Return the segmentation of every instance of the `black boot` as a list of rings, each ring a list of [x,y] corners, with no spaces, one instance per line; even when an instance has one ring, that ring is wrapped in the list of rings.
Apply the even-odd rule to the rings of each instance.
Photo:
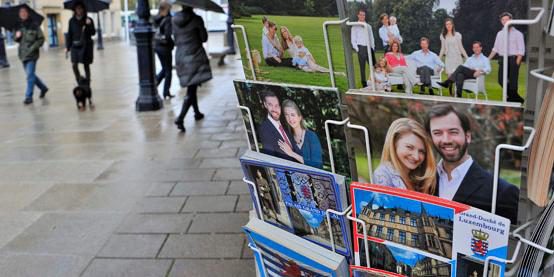
[[[437,82],[437,84],[438,84],[444,88],[448,88],[452,85],[452,81],[449,79],[448,79],[443,82]]]
[[[428,94],[431,95],[435,95],[434,92],[433,88],[430,86],[428,88]]]
[[[192,104],[191,97],[188,96],[190,95],[185,96],[185,97],[181,111],[174,123],[178,126],[176,127],[183,132],[185,132],[184,121],[185,116]]]

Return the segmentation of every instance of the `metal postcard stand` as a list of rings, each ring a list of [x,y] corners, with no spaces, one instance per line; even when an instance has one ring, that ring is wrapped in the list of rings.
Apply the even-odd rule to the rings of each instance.
[[[534,19],[526,20],[521,20],[513,19],[508,21],[503,28],[503,29],[507,34],[504,41],[504,45],[506,53],[503,57],[503,68],[502,101],[505,102],[507,101],[507,94],[508,72],[508,55],[509,35],[508,28],[513,25],[531,25],[536,23],[540,20],[544,13],[544,8],[538,7],[531,7],[530,10],[533,11],[540,11]]]
[[[254,126],[254,124],[251,112],[249,108],[245,106],[239,105],[238,104],[238,108],[247,112],[249,118],[250,126],[252,133],[253,138],[256,150],[256,152],[260,152],[258,143],[256,133]],[[251,145],[250,137],[249,137],[247,128],[245,123],[245,129],[246,135],[249,145]]]
[[[546,248],[522,237],[519,233],[524,229],[530,226],[534,222],[532,221],[522,225],[516,229],[512,232],[512,236],[518,239],[518,243],[517,244],[514,252],[510,260],[503,259],[496,257],[492,256],[486,257],[483,270],[483,276],[487,276],[488,269],[490,261],[495,261],[508,264],[513,264],[516,260],[522,243],[526,244],[539,250],[549,254],[554,254],[554,250]]]
[[[493,185],[493,191],[491,207],[491,213],[495,214],[496,212],[498,183],[500,167],[500,153],[503,149],[523,152],[524,151],[529,148],[534,138],[535,132],[535,128],[524,126],[524,130],[530,131],[530,134],[524,146],[519,146],[507,144],[503,144],[497,145],[495,151],[495,155]]]
[[[332,173],[336,173],[332,147],[331,144],[331,140],[329,128],[329,125],[334,125],[341,126],[345,125],[349,128],[363,131],[365,140],[366,153],[368,161],[368,165],[369,181],[372,182],[372,165],[371,152],[369,140],[369,133],[366,127],[350,123],[349,118],[347,118],[341,121],[329,120],[325,120],[325,125],[326,137],[330,159],[331,169]]]
[[[261,276],[267,276],[267,271],[264,264],[261,251],[257,248],[255,244],[251,243],[248,243],[248,247],[258,255],[259,255],[259,262],[261,265],[261,270],[264,272],[260,272]]]
[[[375,47],[372,27],[367,23],[363,22],[352,22],[348,21],[345,25],[352,26],[362,26],[365,30],[367,41],[369,45],[367,46],[368,58],[370,77],[372,81],[372,87],[373,91],[376,91],[374,76],[373,71],[373,67],[374,67],[372,59],[372,48],[374,48]]]
[[[358,223],[362,225],[362,230],[364,241],[366,263],[369,268],[371,264],[369,256],[368,240],[366,222],[352,216],[352,204],[344,210],[346,211],[340,212],[330,209],[326,210],[326,218],[328,225],[332,250],[336,252],[336,249],[331,226],[331,214],[334,214],[338,216],[346,216],[347,219],[353,222],[354,229],[353,232],[357,232]],[[529,148],[534,138],[535,133],[535,129],[531,127],[524,127],[525,130],[530,131],[530,134],[524,146],[520,146],[505,144],[501,144],[496,147],[494,172],[493,189],[491,208],[491,211],[494,215],[496,211],[496,204],[500,163],[500,151],[504,149],[516,151],[524,151]],[[512,235],[519,239],[515,251],[511,260],[507,260],[492,256],[486,257],[484,271],[487,272],[488,268],[488,264],[491,260],[508,263],[513,263],[517,256],[522,242],[550,254],[554,253],[554,251],[541,246],[525,239],[517,233],[529,226],[533,222],[529,222],[515,229]],[[326,131],[328,143],[330,143],[329,133],[327,128],[328,124],[343,125],[350,124],[348,119],[341,121],[326,121]],[[355,125],[347,126],[356,129],[364,128],[362,129],[366,135],[366,142],[368,143],[369,139],[366,128],[361,126]],[[371,155],[368,147],[368,161],[371,161]],[[359,257],[355,257],[355,263],[359,266]]]
[[[252,55],[249,44],[247,36],[245,27],[242,25],[238,25],[234,24],[230,27],[236,30],[237,29],[242,31],[244,43],[245,43],[246,53],[249,63],[251,70],[253,80],[256,81],[256,75],[254,65],[252,59]],[[234,38],[237,44],[239,40],[238,40],[236,32],[233,32]],[[240,50],[240,47],[237,48]]]
[[[256,186],[256,184],[251,181],[250,181],[244,177],[243,180],[243,182],[247,183],[250,187],[251,186],[255,195],[256,206],[258,207],[257,214],[259,219],[262,220],[263,220],[263,210],[261,206],[260,201],[258,197],[258,192]]]
[[[341,25],[347,21],[348,20],[347,18],[342,20],[336,21],[325,21],[323,24],[324,42],[325,44],[327,57],[328,61],[330,78],[331,82],[331,86],[336,89],[336,84],[334,75],[334,71],[330,46],[329,37],[327,27],[330,25]]]
[[[532,225],[534,220],[521,225],[511,233],[518,241],[512,257],[508,260],[492,256],[487,257],[484,263],[483,276],[487,276],[490,261],[495,261],[508,264],[516,262],[522,243],[551,255],[554,254],[554,250],[546,248],[523,237],[520,232]],[[500,153],[502,150],[525,151],[530,147],[535,135],[535,128],[525,126],[524,130],[530,132],[525,145],[521,146],[502,144],[498,145],[495,150],[495,157],[493,187],[491,210],[493,214],[496,212],[496,206],[500,161]],[[354,228],[353,232],[357,232],[357,224],[361,224],[364,238],[365,256],[368,268],[370,264],[367,230],[365,222],[352,216],[352,205],[351,205],[341,212],[330,209],[326,210],[326,217],[332,250],[336,253],[336,248],[331,225],[331,213],[339,217],[343,216],[354,223]],[[329,125],[347,126],[349,128],[361,130],[364,132],[368,159],[368,167],[370,174],[370,183],[371,181],[371,154],[369,144],[369,134],[367,128],[349,123],[349,117],[342,121],[327,120],[325,124],[326,136],[330,157],[332,173],[335,173],[335,168],[329,129]],[[335,83],[330,53],[327,26],[343,24],[346,20],[339,21],[327,21],[323,25],[326,46],[329,64],[331,81],[334,88]],[[537,23],[543,15],[545,10],[542,8],[534,7],[530,10],[539,12],[535,18],[531,20],[511,20],[503,27],[506,29],[512,25],[529,25]],[[550,68],[540,68],[529,71],[531,75],[543,81],[554,83],[554,78],[545,75],[542,73]],[[505,54],[503,66],[503,102],[507,101],[507,56]],[[234,28],[243,30],[243,35],[246,45],[248,57],[255,80],[255,74],[247,39],[244,31],[244,27],[239,25],[231,25]],[[259,152],[250,110],[246,107],[240,105],[239,108],[247,111],[250,120],[256,146],[256,150]],[[243,181],[252,186],[255,194],[255,198],[258,208],[261,209],[256,187],[254,183],[244,178]],[[371,28],[368,24],[360,23],[346,22],[348,26],[357,25],[361,25],[369,31]],[[255,252],[261,255],[261,252],[251,242],[247,245]],[[507,50],[508,44],[508,36],[506,36],[505,45]],[[259,209],[257,213],[261,216],[262,212]],[[262,268],[265,272],[265,267],[262,261]],[[368,46],[369,58],[371,55],[370,50]],[[359,265],[359,259],[355,262]],[[373,69],[370,67],[371,75]],[[372,62],[370,58],[370,66]]]

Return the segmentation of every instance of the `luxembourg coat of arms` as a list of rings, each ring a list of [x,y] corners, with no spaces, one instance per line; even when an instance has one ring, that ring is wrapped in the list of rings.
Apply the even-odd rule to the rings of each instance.
[[[472,230],[472,233],[473,237],[471,241],[471,249],[473,253],[478,255],[485,256],[487,255],[488,251],[488,242],[489,234],[481,230]]]

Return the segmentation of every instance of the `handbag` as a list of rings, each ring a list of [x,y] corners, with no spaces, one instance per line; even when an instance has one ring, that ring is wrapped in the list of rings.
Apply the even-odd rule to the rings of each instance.
[[[162,32],[162,27],[167,19],[168,18],[164,18],[159,27],[155,29],[157,30],[156,31],[154,35],[154,40],[158,43],[162,45],[164,45],[168,44],[168,40],[165,35],[163,31]]]
[[[80,49],[81,48],[85,45],[84,38],[85,27],[84,24],[81,30],[81,33],[80,40],[73,40],[72,43],[72,48]]]

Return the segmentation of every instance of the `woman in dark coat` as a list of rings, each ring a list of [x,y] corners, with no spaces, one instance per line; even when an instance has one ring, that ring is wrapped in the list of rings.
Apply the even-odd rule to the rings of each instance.
[[[173,97],[175,96],[170,94],[171,80],[172,80],[173,62],[172,51],[174,47],[174,42],[172,38],[172,18],[170,13],[171,5],[163,0],[159,6],[159,13],[154,19],[154,23],[157,30],[155,37],[155,51],[159,59],[163,69],[157,74],[156,79],[158,85],[165,79],[163,94],[164,99]]]
[[[186,132],[182,121],[191,105],[195,113],[195,120],[200,120],[205,116],[199,111],[197,97],[197,90],[198,86],[212,78],[212,75],[209,60],[202,44],[208,40],[208,34],[203,22],[202,18],[194,13],[192,7],[183,6],[183,10],[176,14],[173,18],[173,32],[177,48],[176,53],[176,65],[181,87],[187,87],[187,94],[184,100],[181,112],[175,121],[175,123],[182,132]]]
[[[92,18],[88,17],[85,7],[83,3],[77,3],[74,7],[74,16],[69,20],[68,29],[66,40],[66,52],[71,52],[71,60],[76,81],[78,82],[82,78],[79,71],[78,64],[81,63],[84,65],[85,75],[88,82],[90,82],[91,77],[90,70],[90,65],[93,61],[93,43],[92,36],[96,33]]]

